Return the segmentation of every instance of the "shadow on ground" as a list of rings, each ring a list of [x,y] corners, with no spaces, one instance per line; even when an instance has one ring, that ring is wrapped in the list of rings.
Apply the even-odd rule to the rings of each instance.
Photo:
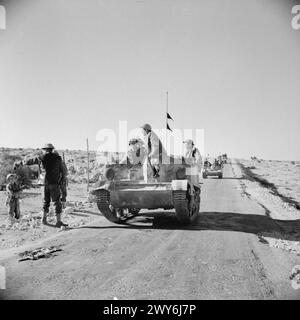
[[[246,179],[243,175],[243,177],[224,177],[221,179],[226,180],[246,180],[247,178]]]
[[[159,212],[151,213],[142,214],[127,222],[127,225],[119,225],[113,224],[106,226],[83,226],[79,228],[103,229],[112,228],[152,229],[188,230],[193,231],[204,231],[208,230],[223,231],[230,231],[250,233],[260,236],[261,235],[266,235],[283,240],[300,241],[300,219],[296,220],[276,220],[266,216],[254,214],[244,214],[228,212],[200,212],[192,224],[183,226],[177,220],[173,212]]]

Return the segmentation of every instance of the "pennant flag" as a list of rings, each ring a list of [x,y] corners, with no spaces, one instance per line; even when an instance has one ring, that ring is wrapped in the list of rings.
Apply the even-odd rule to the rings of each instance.
[[[174,121],[173,119],[167,111],[167,119],[170,119]]]
[[[167,123],[167,130],[173,131],[172,130]]]

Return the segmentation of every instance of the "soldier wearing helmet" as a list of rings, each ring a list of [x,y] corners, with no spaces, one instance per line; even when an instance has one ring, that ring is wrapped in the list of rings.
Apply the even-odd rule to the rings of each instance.
[[[120,161],[120,164],[135,165],[139,164],[143,164],[146,156],[146,150],[144,144],[142,140],[138,138],[134,138],[129,140],[129,149],[125,158]]]
[[[199,170],[201,170],[202,166],[202,158],[199,149],[194,146],[194,144],[193,140],[189,139],[186,140],[182,142],[185,144],[185,149],[186,149],[184,158],[185,162],[189,164],[198,166]]]
[[[153,175],[154,179],[159,177],[160,164],[161,164],[164,158],[165,160],[167,156],[167,152],[163,146],[161,141],[157,135],[152,129],[151,125],[149,124],[145,124],[141,127],[143,130],[143,134],[145,138],[145,142],[147,151],[147,154],[153,171]]]
[[[45,171],[44,199],[43,206],[43,215],[42,220],[43,224],[47,224],[47,215],[49,212],[50,202],[52,201],[54,203],[57,221],[56,227],[68,226],[61,221],[62,206],[61,199],[60,200],[61,195],[60,184],[61,178],[64,174],[63,162],[61,157],[57,153],[53,152],[54,147],[51,143],[47,143],[42,147],[43,153],[42,155],[35,156],[22,161],[15,164],[15,167],[22,165],[39,165],[41,164]]]

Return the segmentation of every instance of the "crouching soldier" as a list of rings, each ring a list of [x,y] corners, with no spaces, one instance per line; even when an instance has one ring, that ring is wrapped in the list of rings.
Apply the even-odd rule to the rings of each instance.
[[[120,164],[134,165],[143,164],[146,157],[146,149],[145,149],[143,141],[137,138],[134,138],[129,140],[129,149],[126,155],[120,162]]]
[[[7,194],[6,204],[8,208],[9,218],[12,222],[15,219],[19,219],[20,217],[20,202],[19,200],[22,189],[22,188],[19,182],[18,176],[15,174],[9,174],[7,177],[7,184],[6,188]]]
[[[49,212],[49,210],[51,199],[54,204],[56,216],[57,220],[56,227],[68,226],[62,222],[61,218],[62,209],[60,183],[64,172],[62,161],[62,158],[58,154],[53,152],[54,147],[50,142],[42,147],[43,154],[22,161],[15,164],[15,166],[24,165],[29,165],[42,164],[45,171],[44,199],[43,206],[43,215],[42,220],[43,224],[47,224],[47,215]]]
[[[143,165],[145,160],[147,156],[147,153],[142,140],[138,138],[134,138],[129,140],[129,148],[127,153],[123,159],[120,162],[121,165],[126,165],[129,170],[129,179],[132,180],[138,180],[143,179],[144,176],[143,171]]]

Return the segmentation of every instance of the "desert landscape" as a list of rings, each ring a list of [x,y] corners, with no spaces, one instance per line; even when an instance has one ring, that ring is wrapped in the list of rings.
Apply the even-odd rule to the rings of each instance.
[[[8,222],[7,209],[4,204],[6,196],[5,190],[0,191],[0,264],[7,267],[9,288],[5,292],[4,299],[17,298],[23,299],[40,298],[103,299],[154,298],[210,299],[219,298],[226,299],[239,298],[254,299],[299,298],[298,292],[291,289],[291,280],[299,286],[299,271],[291,268],[300,262],[299,209],[300,161],[274,161],[258,159],[229,159],[223,169],[223,179],[208,178],[202,180],[200,212],[195,222],[188,226],[179,225],[172,211],[143,210],[139,216],[133,218],[123,225],[114,225],[103,217],[95,204],[88,195],[87,176],[87,153],[83,151],[59,150],[64,157],[69,172],[68,196],[62,219],[69,227],[62,229],[55,228],[55,215],[52,208],[49,215],[49,226],[41,224],[41,214],[43,190],[34,166],[29,171],[24,167],[24,179],[29,178],[21,200],[21,218],[12,224]],[[17,160],[40,151],[31,149],[2,149],[0,172],[3,186],[3,176],[12,171],[12,159]],[[24,252],[42,247],[49,248],[63,248],[48,259],[43,259],[39,262],[17,262]],[[105,157],[99,163],[96,152],[90,152],[90,190],[98,185],[103,176]],[[199,287],[194,282],[194,277],[200,277],[198,281],[204,281],[203,274],[214,279],[215,285],[205,282]],[[51,274],[66,274],[70,275],[62,282]],[[50,274],[38,271],[46,266],[52,269]],[[208,243],[214,247],[213,257],[206,248]],[[33,277],[35,281],[25,286],[26,277]],[[248,282],[242,291],[238,285],[239,281]],[[184,259],[179,270],[175,259]],[[175,289],[170,287],[175,276],[177,280]],[[78,283],[74,283],[73,271],[77,274]],[[80,271],[83,262],[86,270],[83,275]],[[23,277],[17,276],[19,268],[22,268]],[[157,261],[168,263],[163,268]],[[184,270],[189,273],[188,277],[181,275]],[[178,294],[183,286],[185,291]],[[97,282],[101,290],[95,288]],[[278,270],[273,265],[281,266]],[[38,269],[34,274],[31,269]],[[153,278],[153,267],[156,274]],[[61,270],[60,263],[65,266]]]
[[[300,300],[300,133],[299,129],[300,73],[300,4],[293,1],[239,1],[235,0],[197,1],[136,1],[0,0],[0,300],[48,300],[49,306],[43,304],[41,313],[33,306],[7,307],[11,317],[23,317],[24,311],[30,310],[31,317],[53,312],[53,316],[71,317],[72,312],[78,317],[88,318],[91,302],[95,304],[95,316],[104,318],[146,316],[201,317],[205,308],[202,300]],[[84,300],[87,304],[61,305],[62,312],[50,300]],[[195,313],[180,314],[185,304],[195,308]],[[208,304],[209,315],[219,310],[225,315],[224,308],[213,308]],[[149,307],[153,307],[152,312],[138,305],[141,299]],[[101,310],[102,299],[110,308]],[[235,310],[231,306],[227,312],[231,318]]]
[[[294,207],[299,210],[300,196],[300,185],[299,181],[300,175],[300,161],[289,161],[267,160],[258,159],[244,160],[240,159],[239,162],[243,167],[246,174],[255,181],[255,180],[262,183],[260,184],[271,190],[274,194],[278,196],[286,203],[295,204],[291,207]]]
[[[233,159],[232,162],[237,164],[234,174],[241,179],[240,186],[244,194],[253,199],[265,209],[267,215],[274,219],[285,220],[293,220],[300,219],[300,161],[282,161],[257,159]],[[6,191],[0,191],[0,245],[0,249],[9,249],[31,244],[54,235],[58,232],[55,228],[50,228],[41,224],[40,214],[42,205],[43,189],[39,184],[39,180],[35,177],[24,191],[21,200],[21,219],[12,225],[8,224],[7,220],[8,214],[5,205]],[[73,229],[88,224],[98,218],[101,214],[94,203],[90,202],[87,190],[87,151],[75,150],[58,150],[60,154],[64,156],[68,169],[68,193],[67,206],[63,214],[63,220]],[[21,159],[40,152],[33,149],[8,149],[2,148],[1,155],[2,163],[0,169],[0,180],[4,186],[6,173],[13,172],[12,162],[6,163],[2,162],[9,157],[16,159]],[[300,243],[297,236],[288,240],[278,239],[278,235],[266,234],[260,234],[271,245],[285,250],[289,250],[300,255]],[[90,180],[89,189],[98,186],[99,181],[103,178],[103,170],[106,159],[98,161],[96,152],[90,152]],[[55,221],[55,214],[52,208],[50,212],[50,224]],[[35,172],[35,165],[31,170]]]
[[[236,160],[236,163],[239,164],[239,176],[245,178],[239,182],[244,193],[248,197],[254,200],[264,208],[265,214],[273,219],[285,221],[292,220],[300,220],[300,161],[292,161],[260,160],[255,158],[250,160],[240,159]],[[300,245],[298,232],[289,230],[285,230],[290,239],[283,240],[278,234],[270,232],[265,232],[259,236],[264,239],[266,244],[292,252],[300,256]]]

